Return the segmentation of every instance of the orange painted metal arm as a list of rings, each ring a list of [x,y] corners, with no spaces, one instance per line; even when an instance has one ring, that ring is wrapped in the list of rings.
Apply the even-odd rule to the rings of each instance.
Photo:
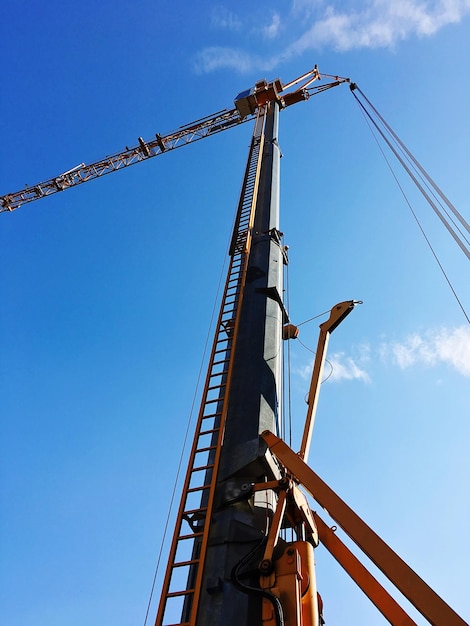
[[[320,325],[320,331],[312,374],[311,382],[308,397],[308,407],[303,436],[299,453],[300,457],[306,461],[308,457],[313,428],[321,383],[321,377],[323,372],[330,335],[337,327],[349,314],[359,302],[351,300],[336,304],[331,310],[329,319]]]
[[[269,532],[265,550],[261,564],[262,573],[264,574],[266,570],[271,570],[271,565],[274,548],[277,544],[279,537],[286,507],[287,491],[283,489],[279,494],[275,512]]]
[[[396,587],[430,623],[436,626],[470,626],[405,563],[342,499],[295,453],[284,442],[269,431],[265,431],[261,436],[274,454],[292,476],[296,480],[306,488],[314,498],[329,514],[335,521]]]
[[[340,564],[382,614],[391,624],[403,626],[416,626],[416,624],[393,598],[372,575],[366,568],[338,537],[332,529],[328,527],[317,513],[313,512],[314,517],[317,527],[321,544],[325,547]]]

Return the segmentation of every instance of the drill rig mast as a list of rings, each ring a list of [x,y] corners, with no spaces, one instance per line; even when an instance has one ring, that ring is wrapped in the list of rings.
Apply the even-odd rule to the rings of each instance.
[[[195,439],[187,474],[156,624],[160,626],[180,609],[172,609],[170,604],[181,605],[182,623],[211,625],[222,624],[254,626],[262,622],[263,606],[265,602],[279,614],[278,600],[270,591],[260,589],[257,561],[264,551],[266,536],[276,505],[274,491],[252,486],[282,478],[272,456],[258,435],[267,429],[278,433],[281,396],[281,378],[282,328],[288,317],[282,302],[283,264],[287,261],[279,227],[279,168],[278,119],[282,86],[278,81],[268,84],[264,81],[257,84],[253,91],[240,94],[235,102],[242,116],[257,115],[240,197],[230,252],[231,262],[216,332]],[[193,508],[193,495],[198,492],[202,495],[199,506]],[[210,438],[210,446],[203,443]]]

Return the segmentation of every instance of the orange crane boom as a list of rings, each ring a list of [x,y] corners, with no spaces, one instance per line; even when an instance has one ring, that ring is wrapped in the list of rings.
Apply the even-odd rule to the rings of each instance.
[[[283,108],[300,101],[308,99],[312,95],[348,81],[349,79],[324,75],[334,81],[310,87],[312,81],[321,78],[316,66],[310,71],[284,86],[279,79],[268,84],[265,80],[259,81],[253,89],[240,93],[235,100],[235,108],[225,109],[180,127],[176,130],[164,135],[157,133],[153,139],[145,140],[139,136],[137,145],[106,157],[88,165],[84,163],[45,181],[25,188],[21,190],[0,196],[0,212],[10,212],[23,205],[100,177],[213,135],[255,118],[257,109],[267,97],[274,95],[269,91],[275,89],[275,97]],[[293,91],[287,90],[300,82],[303,83]]]
[[[157,133],[154,139],[145,142],[140,136],[137,145],[88,165],[82,164],[66,172],[35,185],[27,187],[20,191],[5,195],[0,198],[0,212],[12,211],[25,204],[89,181],[180,147],[204,138],[249,120],[252,116],[242,119],[237,109],[219,111],[214,114],[191,123],[163,136]]]

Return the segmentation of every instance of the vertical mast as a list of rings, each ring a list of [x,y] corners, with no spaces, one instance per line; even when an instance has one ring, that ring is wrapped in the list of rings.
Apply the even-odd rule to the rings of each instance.
[[[260,116],[264,125],[258,190],[254,203],[254,221],[251,246],[243,289],[243,299],[239,317],[224,435],[217,481],[215,503],[213,511],[197,621],[197,626],[249,626],[261,623],[262,594],[249,591],[248,587],[259,587],[259,574],[257,566],[262,554],[261,546],[268,528],[274,505],[272,494],[264,491],[248,500],[241,497],[248,485],[274,477],[269,463],[270,453],[260,448],[259,434],[267,429],[278,432],[281,391],[282,326],[283,322],[282,289],[283,259],[279,228],[279,183],[280,151],[278,141],[278,124],[279,104],[273,101],[266,104]],[[233,569],[246,558],[253,551],[252,559],[246,565],[247,578],[236,583],[233,579]],[[248,158],[246,180],[251,163]],[[245,593],[239,589],[242,585],[246,586]]]
[[[313,70],[284,87],[279,79],[272,82],[258,81],[253,89],[240,93],[234,101],[241,121],[256,114],[256,121],[248,156],[230,249],[230,261],[197,421],[160,600],[155,626],[257,626],[262,622],[267,626],[281,624],[284,609],[279,599],[279,593],[298,598],[287,611],[293,624],[302,620],[299,581],[309,581],[309,608],[315,597],[312,546],[286,548],[286,543],[275,555],[285,507],[289,508],[289,524],[301,541],[307,536],[316,545],[314,522],[304,501],[290,481],[286,479],[260,434],[266,430],[279,434],[281,404],[282,330],[287,317],[282,300],[283,265],[286,260],[279,229],[279,197],[280,151],[278,141],[279,109],[310,98],[308,86],[320,78],[316,65]],[[287,593],[271,574],[285,550],[288,560],[280,561],[283,579],[295,590]],[[317,625],[316,608],[309,609],[309,623]],[[330,88],[347,79],[338,79],[320,89]],[[304,84],[291,93],[285,90],[300,82]],[[291,573],[291,555],[295,553],[296,566]]]
[[[258,568],[275,504],[275,493],[261,490],[251,495],[251,485],[274,477],[275,472],[271,454],[258,434],[266,430],[278,433],[281,387],[281,350],[283,317],[282,292],[283,255],[279,230],[279,171],[280,153],[277,139],[279,104],[274,100],[259,104],[240,197],[230,251],[230,262],[197,423],[155,625],[180,624],[186,626],[250,626],[261,623],[263,593],[260,589]],[[242,565],[243,574],[235,576]],[[248,587],[257,587],[253,594]]]
[[[280,301],[282,294],[283,257],[280,243],[279,222],[279,179],[280,153],[277,136],[279,107],[277,102],[270,102],[266,114],[260,176],[256,204],[251,248],[248,263],[235,352],[231,388],[221,461],[220,480],[226,480],[229,476],[246,472],[245,468],[258,458],[258,435],[268,426],[277,431],[278,415],[280,408],[280,383],[282,327],[283,316]],[[256,462],[257,468],[264,466]]]

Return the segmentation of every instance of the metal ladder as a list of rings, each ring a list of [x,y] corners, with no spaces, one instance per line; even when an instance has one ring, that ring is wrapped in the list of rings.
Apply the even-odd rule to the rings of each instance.
[[[195,626],[210,528],[210,523],[205,523],[211,518],[229,394],[234,351],[236,346],[239,316],[251,243],[264,142],[265,108],[259,110],[253,134],[230,247],[230,261],[197,422],[165,576],[155,626]]]

